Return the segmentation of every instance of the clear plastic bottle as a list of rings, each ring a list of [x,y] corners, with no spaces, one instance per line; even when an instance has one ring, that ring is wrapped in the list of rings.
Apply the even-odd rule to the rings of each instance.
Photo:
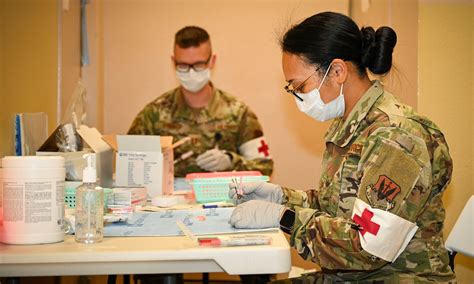
[[[103,218],[104,208],[103,189],[96,184],[95,154],[85,154],[84,157],[86,159],[87,165],[83,172],[83,184],[79,186],[76,190],[75,226],[75,238],[76,242],[85,243],[97,243],[102,241],[103,237]]]

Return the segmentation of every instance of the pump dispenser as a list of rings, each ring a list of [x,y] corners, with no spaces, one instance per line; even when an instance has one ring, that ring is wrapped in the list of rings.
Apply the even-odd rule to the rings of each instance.
[[[96,183],[97,178],[96,167],[96,154],[84,154],[83,157],[86,161],[86,166],[83,170],[83,182],[86,183]]]
[[[104,206],[103,189],[97,185],[96,180],[97,175],[96,170],[96,154],[86,154],[82,157],[86,160],[86,166],[83,171],[83,184],[76,189],[75,229],[75,238],[77,242],[84,243],[94,243],[101,242],[103,238],[103,220]]]

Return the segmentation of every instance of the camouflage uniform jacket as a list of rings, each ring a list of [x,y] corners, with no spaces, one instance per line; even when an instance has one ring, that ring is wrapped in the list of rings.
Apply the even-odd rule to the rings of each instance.
[[[436,125],[426,118],[419,115],[410,107],[402,104],[391,94],[385,91],[379,81],[374,81],[371,87],[358,102],[346,119],[338,118],[331,125],[325,137],[326,145],[318,190],[298,191],[284,188],[284,203],[296,210],[296,219],[291,238],[291,242],[301,256],[320,265],[324,272],[331,272],[342,279],[356,280],[378,275],[392,275],[390,279],[407,279],[425,281],[432,280],[444,282],[456,278],[448,265],[449,261],[442,234],[445,213],[442,202],[442,194],[450,180],[452,172],[452,162],[444,136]],[[406,248],[394,262],[388,262],[370,254],[361,248],[357,224],[350,218],[356,197],[376,208],[383,209],[414,223],[419,227]],[[380,186],[381,177],[396,183],[400,189],[390,192],[384,192]]]
[[[186,105],[180,86],[165,93],[147,105],[137,116],[129,129],[128,134],[151,135],[173,136],[175,142],[188,136],[192,138],[190,142],[184,144],[174,149],[174,159],[179,158],[182,154],[191,150],[195,153],[190,157],[174,164],[175,176],[182,177],[188,173],[205,171],[196,165],[196,157],[206,151],[215,147],[226,151],[231,157],[233,170],[255,170],[260,171],[265,175],[271,175],[273,168],[273,161],[269,154],[267,145],[264,140],[257,141],[262,144],[258,151],[260,151],[260,157],[245,155],[241,150],[241,146],[250,141],[256,141],[256,139],[263,139],[263,130],[256,116],[249,107],[232,96],[216,88],[213,88],[213,97],[208,106],[202,109],[192,109]]]

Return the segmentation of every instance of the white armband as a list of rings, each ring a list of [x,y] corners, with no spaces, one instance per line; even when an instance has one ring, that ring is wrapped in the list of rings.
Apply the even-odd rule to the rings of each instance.
[[[360,226],[359,233],[361,245],[364,250],[373,255],[390,262],[395,261],[399,255],[403,252],[410,241],[418,229],[417,225],[394,214],[380,209],[373,208],[362,200],[357,198],[355,201],[351,219]]]
[[[269,159],[271,158],[268,144],[266,142],[264,136],[262,136],[248,141],[242,144],[239,148],[239,153],[245,158],[249,160],[255,159],[258,158],[265,158]]]

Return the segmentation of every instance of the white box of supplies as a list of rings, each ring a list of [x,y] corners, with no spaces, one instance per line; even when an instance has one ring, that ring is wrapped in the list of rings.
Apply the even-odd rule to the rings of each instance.
[[[143,186],[147,188],[149,197],[166,194],[172,192],[173,184],[173,160],[172,137],[168,136],[128,135],[117,135],[116,172],[116,180],[115,185],[118,187],[138,187]]]

